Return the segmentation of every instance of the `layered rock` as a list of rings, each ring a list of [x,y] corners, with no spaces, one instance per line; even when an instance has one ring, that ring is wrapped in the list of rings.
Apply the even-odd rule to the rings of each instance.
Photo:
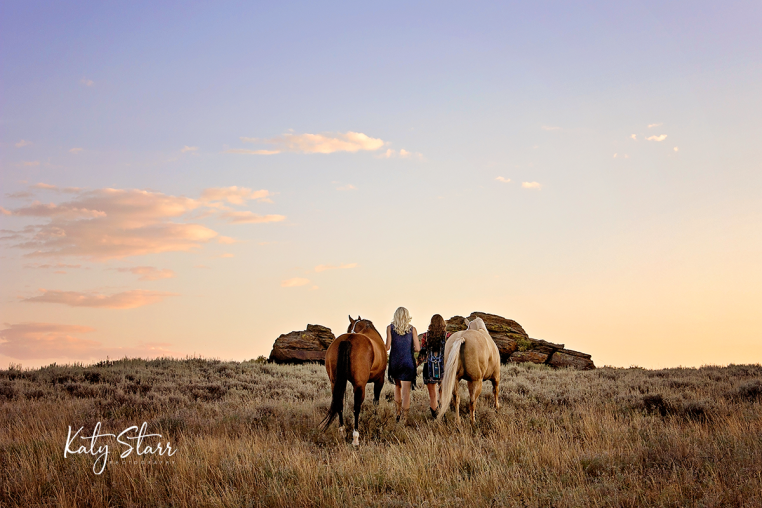
[[[269,360],[278,363],[290,363],[295,364],[309,362],[317,362],[324,363],[326,351],[335,338],[330,329],[324,326],[308,324],[305,331],[294,331],[279,336],[273,345]]]
[[[545,364],[555,367],[571,367],[583,370],[594,369],[595,365],[588,354],[566,349],[564,344],[558,344],[539,339],[531,338],[516,321],[499,316],[482,312],[473,312],[468,316],[469,322],[479,317],[484,321],[490,335],[498,347],[502,363],[513,362],[519,363],[526,362]],[[447,332],[454,332],[466,329],[465,318],[461,316],[455,316],[447,320]]]
[[[468,316],[469,322],[479,317],[483,319],[490,335],[498,347],[502,363],[514,362],[519,363],[528,362],[547,365],[558,368],[574,368],[582,370],[594,369],[595,366],[589,354],[567,349],[564,345],[530,337],[520,324],[513,320],[496,315],[482,312],[473,312]],[[269,360],[277,363],[287,363],[324,362],[326,351],[335,338],[330,329],[323,326],[310,324],[305,331],[294,331],[276,338]],[[447,332],[454,332],[466,329],[465,318],[461,316],[454,316],[447,321]]]

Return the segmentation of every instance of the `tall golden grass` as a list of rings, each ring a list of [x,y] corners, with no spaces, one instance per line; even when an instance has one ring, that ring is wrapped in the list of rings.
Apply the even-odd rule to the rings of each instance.
[[[124,360],[88,366],[51,366],[36,370],[0,370],[0,506],[490,506],[565,507],[588,506],[762,506],[762,366],[754,365],[659,370],[604,368],[591,371],[552,370],[536,365],[507,365],[502,367],[501,406],[498,414],[484,402],[477,409],[477,424],[431,421],[425,390],[413,391],[411,414],[405,427],[395,423],[391,386],[385,386],[380,407],[366,402],[361,419],[361,446],[356,449],[338,437],[335,424],[326,434],[316,430],[330,403],[329,382],[321,365],[283,366],[254,362],[225,362],[197,359]],[[101,475],[93,474],[94,456],[63,454],[69,426],[88,436],[99,421],[103,432],[117,432],[144,421],[177,451],[171,458],[115,460],[120,449],[111,439],[110,461]],[[468,395],[463,384],[464,408]]]

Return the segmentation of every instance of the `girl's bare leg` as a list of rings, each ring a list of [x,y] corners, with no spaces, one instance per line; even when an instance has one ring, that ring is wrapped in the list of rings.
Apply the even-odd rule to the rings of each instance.
[[[429,393],[430,401],[430,407],[432,410],[436,410],[438,406],[438,386],[440,385],[434,384],[426,384]]]
[[[402,408],[402,398],[400,381],[395,380],[394,397],[396,409],[396,413],[398,417],[398,419],[401,414]]]
[[[400,381],[401,385],[401,389],[402,403],[403,410],[409,409],[410,405],[411,381]]]

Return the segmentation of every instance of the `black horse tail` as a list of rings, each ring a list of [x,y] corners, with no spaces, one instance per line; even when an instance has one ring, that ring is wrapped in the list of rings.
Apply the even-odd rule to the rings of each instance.
[[[336,377],[333,389],[331,405],[328,414],[321,423],[323,432],[328,428],[335,418],[339,414],[343,411],[345,393],[350,369],[350,364],[351,342],[347,340],[343,340],[339,345]]]

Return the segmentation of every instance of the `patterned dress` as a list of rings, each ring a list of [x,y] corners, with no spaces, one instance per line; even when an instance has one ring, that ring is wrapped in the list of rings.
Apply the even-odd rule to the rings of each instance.
[[[412,327],[406,334],[402,335],[397,334],[392,324],[391,326],[391,347],[388,368],[388,375],[391,381],[415,381],[417,372],[414,360],[414,347]]]
[[[423,376],[424,384],[436,384],[440,383],[444,372],[444,353],[446,341],[450,336],[450,333],[446,333],[445,339],[441,341],[439,347],[434,350],[427,345],[427,333],[420,335],[421,343],[421,349],[419,354],[419,358],[424,358]]]

